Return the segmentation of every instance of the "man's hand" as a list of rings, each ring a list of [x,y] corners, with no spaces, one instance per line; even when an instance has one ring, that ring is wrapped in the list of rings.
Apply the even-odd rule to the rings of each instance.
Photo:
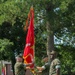
[[[30,66],[34,63],[29,63],[27,64],[26,65],[26,66]]]
[[[26,69],[30,69],[30,67],[26,67]]]
[[[34,60],[30,63],[26,64],[26,66],[30,66],[34,64]]]
[[[39,67],[35,67],[40,71],[38,72],[42,72],[44,69],[45,68]]]

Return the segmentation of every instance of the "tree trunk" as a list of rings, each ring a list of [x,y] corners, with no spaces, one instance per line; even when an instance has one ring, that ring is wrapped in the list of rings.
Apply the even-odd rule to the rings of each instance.
[[[50,63],[50,53],[51,51],[54,50],[54,34],[53,34],[52,28],[51,28],[51,25],[49,21],[47,21],[47,27],[46,28],[47,28],[47,55],[48,55],[48,61]],[[49,75],[49,69],[48,69],[48,75]],[[50,68],[50,67],[49,67]]]
[[[52,29],[51,31],[51,26],[49,22],[47,20],[47,54],[48,56],[53,49],[54,51],[54,35]]]

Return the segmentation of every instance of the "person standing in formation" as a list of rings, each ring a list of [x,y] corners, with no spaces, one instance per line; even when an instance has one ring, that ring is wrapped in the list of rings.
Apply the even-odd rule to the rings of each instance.
[[[16,58],[16,62],[14,67],[15,73],[15,75],[25,75],[26,71],[26,69],[30,69],[29,66],[30,66],[34,63],[33,62],[28,64],[24,64],[23,61],[23,57],[20,55],[19,54]]]
[[[60,71],[61,65],[60,66],[60,61],[57,57],[57,55],[56,51],[52,50],[50,53],[50,64],[49,75],[61,75]],[[41,71],[45,70],[46,66],[47,65],[45,65],[41,67],[37,67],[38,70]],[[46,62],[48,60],[46,57]]]

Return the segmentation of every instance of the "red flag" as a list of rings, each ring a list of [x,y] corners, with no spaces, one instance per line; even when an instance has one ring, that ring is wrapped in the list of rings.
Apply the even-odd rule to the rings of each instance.
[[[23,55],[24,61],[26,64],[31,63],[32,63],[32,62],[34,59],[34,12],[32,7],[31,6],[30,13],[29,15],[28,13],[28,17],[30,20],[30,21],[27,34],[26,40],[26,44],[24,50],[24,54]],[[34,64],[30,66],[30,68],[34,68]],[[29,17],[29,16],[30,16],[31,17]],[[28,21],[27,20],[27,22],[28,22]]]

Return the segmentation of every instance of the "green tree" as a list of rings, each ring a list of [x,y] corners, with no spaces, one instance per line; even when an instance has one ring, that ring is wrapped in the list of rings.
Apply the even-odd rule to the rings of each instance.
[[[11,60],[12,57],[14,53],[12,50],[13,42],[11,42],[7,39],[0,39],[0,53],[1,57],[0,55],[0,60],[4,59],[5,60]]]
[[[31,0],[33,1],[29,0],[2,0],[0,3],[0,23],[1,27],[0,32],[1,30],[0,38],[7,38],[11,40],[9,41],[13,41],[14,45],[14,47],[12,48],[16,54],[20,54],[18,53],[23,52],[23,49],[25,44],[25,40],[26,32],[23,31],[23,26],[25,25],[25,21],[27,17],[27,15],[32,4],[34,6],[35,14],[35,25],[36,47],[35,45],[36,53],[35,51],[36,56],[40,58],[41,57],[45,55],[46,55],[46,50],[47,52],[47,56],[49,52],[50,54],[50,51],[55,49],[58,50],[59,48],[55,43],[57,43],[59,45],[61,44],[61,40],[62,40],[62,44],[66,46],[69,45],[67,46],[74,47],[75,45],[75,39],[74,41],[75,35],[75,31],[74,33],[75,27],[75,21],[74,23],[75,17],[74,18],[75,14],[75,7],[74,9],[75,5],[74,6],[75,1],[73,0]],[[63,59],[62,57],[62,62],[64,62],[63,58],[64,60],[66,58],[67,62],[68,61],[67,56],[64,58],[65,53],[67,53],[68,54],[67,51],[64,51],[64,54],[62,54],[63,49],[61,47],[59,51],[59,52],[61,56],[58,56],[61,57],[62,55]],[[3,21],[4,22],[7,22],[11,25],[8,27],[3,26]],[[64,73],[63,73],[64,75],[65,71],[63,67]],[[71,57],[72,55],[73,54],[69,54]],[[54,41],[55,37],[56,39],[55,42]],[[63,63],[64,65],[67,63]],[[68,47],[64,47],[67,48],[68,50]],[[4,24],[5,25],[7,23]],[[57,46],[57,49],[56,48]],[[70,49],[71,51],[71,48]],[[70,62],[70,59],[69,60]],[[67,64],[68,66],[68,63]]]

